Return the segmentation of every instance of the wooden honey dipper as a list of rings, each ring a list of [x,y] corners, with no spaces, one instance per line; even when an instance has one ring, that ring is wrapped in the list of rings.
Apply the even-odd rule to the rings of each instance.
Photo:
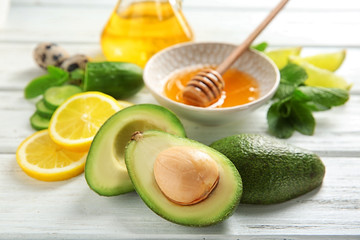
[[[262,31],[273,19],[280,11],[286,4],[290,0],[282,0],[269,14],[251,34],[246,38],[244,42],[235,49],[215,70],[211,69],[205,69],[200,72],[191,79],[187,84],[182,91],[182,95],[185,102],[190,105],[202,107],[206,107],[214,103],[221,97],[221,93],[225,85],[225,83],[222,76],[241,55],[244,51],[248,49],[251,44],[255,39]]]

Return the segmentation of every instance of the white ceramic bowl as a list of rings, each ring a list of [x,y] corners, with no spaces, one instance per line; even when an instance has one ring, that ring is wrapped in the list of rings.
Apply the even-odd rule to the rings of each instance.
[[[274,95],[279,84],[280,76],[278,69],[274,63],[266,55],[254,50],[248,50],[234,63],[232,67],[250,74],[258,81],[260,90],[260,97],[255,101],[242,105],[224,108],[205,108],[192,106],[184,104],[171,100],[164,95],[164,86],[167,81],[170,74],[179,69],[196,65],[218,65],[225,59],[236,46],[236,45],[224,43],[216,43],[206,42],[204,43],[187,43],[175,45],[165,49],[154,55],[147,63],[144,70],[144,80],[145,84],[158,103],[168,108],[179,116],[203,125],[219,125],[235,121],[264,104]]]

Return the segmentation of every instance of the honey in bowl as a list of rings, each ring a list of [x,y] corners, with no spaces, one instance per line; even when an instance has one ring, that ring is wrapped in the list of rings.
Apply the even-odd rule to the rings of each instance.
[[[214,103],[207,107],[209,108],[221,108],[232,107],[245,104],[253,101],[259,98],[259,85],[256,79],[247,73],[234,68],[233,68],[226,71],[222,76],[225,83],[225,88],[222,90],[221,97]],[[164,90],[165,96],[174,101],[182,103],[187,104],[182,97],[182,90],[191,79],[194,76],[204,68],[204,66],[197,66],[199,67],[194,67],[182,69],[176,71],[169,76],[168,80],[165,85]]]

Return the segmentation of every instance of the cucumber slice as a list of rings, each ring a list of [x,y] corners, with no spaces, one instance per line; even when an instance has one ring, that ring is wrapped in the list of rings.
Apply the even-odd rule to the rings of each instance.
[[[58,107],[67,99],[71,96],[78,93],[82,92],[82,90],[80,87],[73,85],[65,85],[61,86],[58,86],[49,88],[45,91],[44,96],[44,102],[47,107],[54,110]]]
[[[30,121],[30,123],[32,127],[36,130],[40,130],[47,129],[50,121],[50,119],[42,117],[36,112],[31,116]]]
[[[48,108],[45,103],[44,99],[42,99],[36,103],[36,111],[40,116],[44,118],[48,118],[50,119],[55,110]]]

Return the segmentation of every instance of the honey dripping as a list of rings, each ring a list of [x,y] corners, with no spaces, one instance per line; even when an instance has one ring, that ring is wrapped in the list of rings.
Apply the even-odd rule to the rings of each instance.
[[[160,50],[177,43],[193,40],[193,34],[181,10],[181,0],[171,1],[165,1],[161,0],[151,1],[123,1],[119,0],[111,16],[102,33],[101,40],[101,44],[104,55],[110,61],[120,61],[131,62],[143,67],[152,55]]]
[[[225,86],[222,92],[220,99],[207,108],[220,108],[231,107],[245,104],[253,101],[259,98],[259,86],[257,81],[250,74],[240,71],[236,69],[230,69],[222,76],[225,82]],[[185,87],[188,81],[204,67],[197,67],[199,68],[184,69],[177,71],[171,75],[166,83],[164,88],[164,92],[165,96],[174,101],[186,104],[183,99],[181,94],[181,90]]]

